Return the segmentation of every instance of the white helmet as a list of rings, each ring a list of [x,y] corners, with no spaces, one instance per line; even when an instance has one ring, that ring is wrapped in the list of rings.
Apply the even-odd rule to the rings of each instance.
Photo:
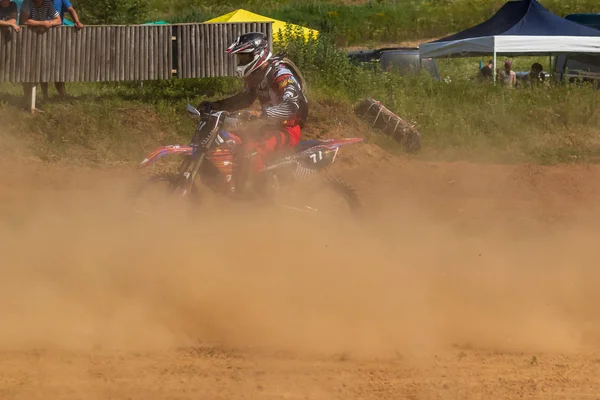
[[[242,34],[227,48],[226,52],[230,54],[236,54],[238,59],[236,70],[236,74],[241,78],[245,78],[260,67],[271,58],[272,54],[269,50],[269,44],[264,34],[259,32],[252,32],[250,33]]]

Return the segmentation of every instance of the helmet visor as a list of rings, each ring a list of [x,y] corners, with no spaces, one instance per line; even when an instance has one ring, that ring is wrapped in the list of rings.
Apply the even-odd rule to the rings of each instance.
[[[250,53],[238,53],[236,54],[237,58],[237,65],[240,66],[244,66],[250,63],[253,59],[254,58],[252,54]]]

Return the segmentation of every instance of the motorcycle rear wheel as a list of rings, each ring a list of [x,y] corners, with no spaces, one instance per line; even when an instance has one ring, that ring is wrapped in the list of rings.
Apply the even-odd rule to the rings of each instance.
[[[345,218],[349,217],[356,218],[362,215],[363,208],[358,191],[346,181],[340,177],[336,175],[325,173],[318,173],[318,174],[294,183],[288,187],[275,188],[272,203],[281,208],[303,213],[308,216],[331,217]]]

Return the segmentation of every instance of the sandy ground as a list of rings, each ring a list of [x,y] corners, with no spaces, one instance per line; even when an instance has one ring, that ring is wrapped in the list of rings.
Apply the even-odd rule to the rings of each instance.
[[[319,220],[240,209],[228,211],[217,207],[203,215],[176,213],[160,218],[142,218],[123,211],[123,193],[130,175],[116,168],[98,170],[47,165],[28,160],[0,164],[0,239],[2,254],[0,269],[0,399],[431,399],[600,398],[600,302],[598,258],[600,167],[572,166],[543,167],[421,162],[392,157],[373,147],[363,145],[341,152],[337,170],[359,189],[369,214],[364,222]]]

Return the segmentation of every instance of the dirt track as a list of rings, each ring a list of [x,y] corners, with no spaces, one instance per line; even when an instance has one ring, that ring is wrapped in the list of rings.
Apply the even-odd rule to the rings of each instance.
[[[600,299],[597,243],[600,196],[600,167],[548,167],[426,163],[390,158],[376,148],[365,146],[359,151],[344,152],[338,168],[362,193],[371,216],[364,226],[237,211],[231,214],[194,217],[179,215],[160,221],[134,219],[119,212],[119,197],[127,176],[119,171],[74,170],[28,163],[6,163],[0,176],[2,264],[0,268],[0,399],[197,399],[201,398],[416,399],[600,398]]]

